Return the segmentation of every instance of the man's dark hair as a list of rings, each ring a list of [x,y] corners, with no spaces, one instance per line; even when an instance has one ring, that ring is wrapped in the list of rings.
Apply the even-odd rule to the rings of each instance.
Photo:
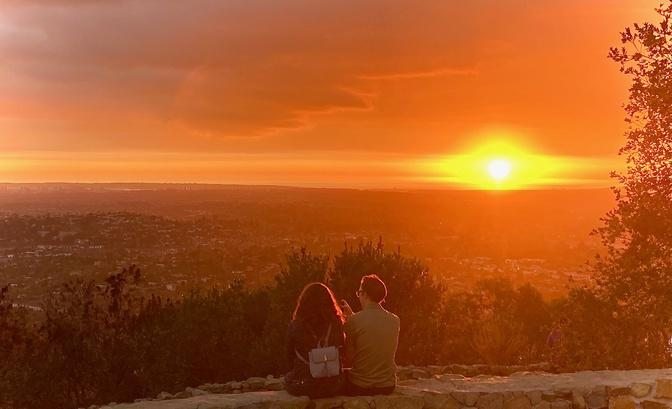
[[[377,275],[373,274],[362,277],[360,285],[361,290],[370,298],[372,302],[380,303],[384,301],[387,295],[387,289],[385,284]]]

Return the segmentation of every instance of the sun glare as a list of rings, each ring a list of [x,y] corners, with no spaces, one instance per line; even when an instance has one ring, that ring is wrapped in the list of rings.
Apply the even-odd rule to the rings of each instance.
[[[429,172],[435,175],[430,179],[435,182],[459,187],[490,190],[509,190],[526,189],[558,185],[566,182],[566,178],[576,164],[562,157],[555,157],[534,152],[530,147],[520,142],[516,135],[499,132],[497,137],[484,140],[461,153],[443,157],[435,161],[428,162]]]
[[[487,171],[491,178],[497,182],[501,182],[508,178],[511,172],[512,167],[511,162],[505,159],[494,159],[489,162],[487,167]]]

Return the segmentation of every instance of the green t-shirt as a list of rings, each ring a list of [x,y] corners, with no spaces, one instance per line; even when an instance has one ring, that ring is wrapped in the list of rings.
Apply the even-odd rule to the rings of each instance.
[[[382,387],[388,387],[396,385],[396,371],[395,356],[398,344],[400,321],[396,315],[386,310],[381,305],[371,305],[348,318],[345,324],[346,342],[346,352],[353,367],[349,373],[349,380],[355,385],[363,388]]]

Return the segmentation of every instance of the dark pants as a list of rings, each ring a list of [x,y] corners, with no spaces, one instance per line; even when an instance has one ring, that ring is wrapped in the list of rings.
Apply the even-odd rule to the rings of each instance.
[[[385,395],[389,395],[393,393],[395,389],[395,386],[385,387],[371,387],[367,388],[361,387],[352,383],[346,375],[345,386],[344,384],[343,394],[347,396],[366,396]]]

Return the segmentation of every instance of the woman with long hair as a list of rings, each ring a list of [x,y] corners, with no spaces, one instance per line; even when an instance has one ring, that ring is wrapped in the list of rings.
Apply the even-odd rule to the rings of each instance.
[[[307,395],[312,399],[338,395],[343,385],[342,366],[341,360],[345,341],[343,326],[344,320],[342,312],[331,290],[324,284],[315,282],[307,285],[300,294],[288,329],[286,353],[292,369],[285,377],[286,388],[289,393],[299,396]],[[311,357],[311,352],[317,348],[324,351],[325,369],[329,363],[329,373],[321,374],[314,373],[320,364],[315,365],[315,357]],[[335,356],[338,362],[332,362]]]

